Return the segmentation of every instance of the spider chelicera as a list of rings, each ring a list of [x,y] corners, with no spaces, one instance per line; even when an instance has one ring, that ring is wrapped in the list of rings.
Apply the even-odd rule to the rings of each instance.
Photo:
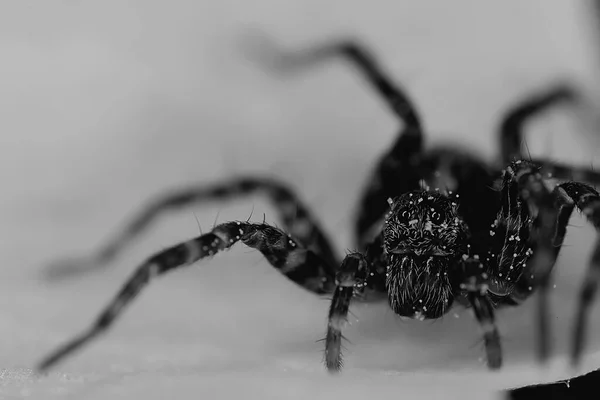
[[[385,293],[392,309],[397,315],[421,319],[436,319],[447,313],[455,302],[472,309],[483,333],[488,367],[495,370],[502,365],[501,341],[494,319],[495,309],[502,306],[516,306],[535,292],[539,292],[538,327],[538,357],[543,361],[549,354],[547,294],[552,270],[565,236],[568,220],[576,206],[596,228],[600,229],[600,196],[590,185],[567,180],[574,177],[581,181],[600,182],[600,175],[591,170],[564,165],[548,160],[524,160],[521,151],[524,124],[531,118],[561,103],[575,102],[579,96],[567,85],[560,85],[524,99],[506,113],[499,131],[501,161],[490,164],[467,152],[448,147],[438,147],[424,150],[424,135],[420,116],[403,89],[388,77],[364,45],[349,41],[332,43],[303,51],[289,53],[273,47],[269,63],[280,71],[296,70],[328,60],[339,58],[351,63],[366,79],[402,123],[401,133],[378,163],[360,202],[355,229],[358,250],[340,259],[329,240],[308,209],[284,182],[260,177],[244,177],[206,186],[193,187],[167,195],[150,204],[119,234],[92,256],[56,264],[49,270],[55,276],[96,269],[108,264],[162,213],[200,202],[262,193],[275,203],[282,222],[282,229],[263,223],[237,221],[218,224],[209,232],[155,254],[143,262],[89,329],[55,351],[40,363],[39,370],[44,371],[108,329],[145,286],[157,276],[212,256],[240,242],[261,252],[271,265],[292,281],[314,294],[332,294],[325,341],[325,365],[330,372],[340,371],[342,364],[341,340],[351,301],[368,292]],[[572,360],[578,361],[582,353],[587,314],[600,278],[600,245],[596,246],[580,296],[572,345]],[[543,178],[550,175],[565,182],[553,186]]]

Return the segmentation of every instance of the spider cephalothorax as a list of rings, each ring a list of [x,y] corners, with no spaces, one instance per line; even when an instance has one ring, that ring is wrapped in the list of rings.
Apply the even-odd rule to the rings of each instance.
[[[449,277],[459,258],[468,254],[468,228],[457,212],[458,207],[455,201],[435,191],[414,191],[402,195],[396,199],[388,201],[391,207],[383,226],[384,250],[387,255],[386,285],[390,305],[394,312],[402,316],[412,316],[416,318],[438,318],[446,312],[453,302],[453,288]]]
[[[355,228],[357,250],[340,258],[326,235],[308,209],[286,184],[272,179],[247,177],[171,193],[143,210],[123,231],[91,257],[60,263],[52,268],[53,276],[99,268],[112,260],[162,212],[207,200],[221,200],[258,193],[266,194],[279,212],[283,228],[245,221],[227,222],[214,227],[212,231],[158,253],[142,263],[88,331],[60,348],[41,363],[40,370],[48,368],[108,328],[153,277],[211,256],[240,242],[261,252],[272,266],[293,282],[314,294],[332,294],[325,341],[325,364],[329,371],[340,371],[342,364],[341,341],[351,301],[371,299],[363,293],[368,291],[385,295],[395,313],[419,319],[440,317],[449,310],[453,302],[471,308],[481,328],[489,368],[499,368],[502,363],[501,342],[494,315],[497,307],[518,305],[535,291],[539,293],[540,308],[538,313],[539,359],[545,359],[549,352],[549,318],[546,298],[552,270],[565,236],[569,219],[575,207],[600,231],[600,194],[591,186],[577,182],[563,182],[555,186],[547,185],[541,173],[552,173],[557,180],[567,180],[572,173],[590,182],[600,182],[600,175],[591,170],[563,165],[544,159],[521,161],[522,128],[528,119],[561,102],[572,102],[578,98],[570,87],[560,86],[529,98],[509,110],[500,127],[501,162],[486,163],[470,153],[451,147],[423,148],[424,136],[419,113],[401,88],[394,84],[364,47],[354,42],[342,42],[290,54],[274,48],[269,61],[280,70],[292,70],[338,56],[354,64],[403,124],[403,130],[379,162],[360,201]],[[600,250],[596,249],[580,295],[572,346],[572,361],[579,361],[585,339],[587,313],[600,280]]]

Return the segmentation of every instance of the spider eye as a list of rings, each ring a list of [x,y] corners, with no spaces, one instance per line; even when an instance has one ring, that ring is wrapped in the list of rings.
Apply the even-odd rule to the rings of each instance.
[[[441,214],[439,212],[435,211],[430,215],[430,217],[431,221],[435,223],[441,223],[443,219]]]
[[[406,211],[404,211],[401,213],[401,217],[404,219],[408,219],[409,215],[408,211],[404,210]]]

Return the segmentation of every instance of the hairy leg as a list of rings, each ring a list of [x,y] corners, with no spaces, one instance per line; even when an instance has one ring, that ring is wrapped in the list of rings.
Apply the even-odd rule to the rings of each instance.
[[[314,251],[329,264],[338,265],[339,261],[329,240],[315,218],[294,192],[286,185],[276,180],[256,177],[242,177],[214,184],[195,186],[170,193],[150,203],[143,209],[119,232],[90,256],[58,261],[49,266],[47,272],[50,278],[60,278],[80,273],[92,271],[106,266],[130,246],[160,216],[169,211],[178,210],[192,205],[210,201],[234,199],[258,193],[266,195],[273,203],[279,214],[284,230],[288,232],[305,247]]]
[[[497,369],[501,367],[502,363],[502,351],[500,337],[498,330],[495,323],[494,308],[488,296],[488,278],[483,263],[478,259],[472,258],[468,258],[460,261],[460,279],[459,290],[466,297],[483,332],[487,363],[490,369]]]
[[[315,253],[302,247],[300,243],[281,230],[266,224],[257,224],[237,221],[217,225],[211,232],[172,247],[151,257],[141,265],[137,269],[110,303],[87,331],[68,342],[43,360],[37,368],[41,371],[45,371],[108,329],[140,292],[154,278],[169,271],[192,264],[201,259],[210,257],[221,251],[229,248],[239,241],[252,248],[259,250],[275,268],[295,283],[314,293],[330,293],[334,287],[335,265],[328,264]]]
[[[342,334],[342,329],[346,323],[351,301],[355,294],[362,291],[366,284],[367,278],[369,275],[369,265],[365,256],[360,253],[350,253],[343,259],[340,269],[336,275],[335,282],[336,286],[331,303],[328,318],[328,323],[325,341],[325,349],[324,358],[326,367],[329,372],[339,372],[343,364],[341,348]]]
[[[501,159],[502,165],[507,165],[511,162],[525,158],[522,152],[522,147],[524,136],[524,128],[527,122],[551,108],[556,106],[561,103],[571,102],[577,100],[577,94],[571,87],[564,85],[560,85],[545,92],[536,94],[525,99],[508,110],[501,123],[499,131],[500,137]]]
[[[341,341],[343,337],[342,329],[347,320],[350,302],[354,300],[370,302],[380,300],[387,295],[386,279],[388,260],[383,247],[383,234],[379,234],[372,242],[367,245],[364,253],[355,252],[349,253],[343,261],[337,274],[335,282],[337,286],[333,296],[329,312],[327,334],[325,340],[326,345],[325,356],[325,362],[327,369],[331,372],[338,372],[342,367]]]

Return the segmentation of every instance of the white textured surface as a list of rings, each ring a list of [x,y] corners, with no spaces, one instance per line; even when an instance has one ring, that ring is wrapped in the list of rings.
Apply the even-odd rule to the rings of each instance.
[[[441,2],[373,1],[368,2],[259,0],[251,2],[217,0],[198,2],[36,2],[3,3],[0,7],[2,61],[0,65],[0,252],[3,262],[0,285],[0,397],[97,399],[138,398],[364,398],[372,394],[402,398],[484,398],[500,388],[565,377],[560,358],[566,347],[577,288],[593,242],[593,231],[575,216],[557,271],[554,299],[557,360],[543,373],[533,363],[533,303],[498,315],[506,352],[506,367],[499,373],[489,374],[479,360],[483,353],[476,324],[465,311],[436,322],[398,321],[384,305],[354,306],[344,374],[333,379],[323,372],[320,362],[327,301],[314,298],[279,277],[259,256],[242,247],[153,283],[108,335],[60,366],[48,377],[39,380],[27,370],[45,353],[86,326],[134,268],[148,254],[197,233],[195,214],[204,228],[219,220],[246,218],[254,207],[254,218],[274,221],[273,210],[260,199],[196,208],[165,218],[109,271],[52,286],[37,281],[43,264],[60,256],[93,248],[150,196],[186,183],[209,182],[241,172],[267,173],[290,181],[321,217],[341,252],[350,245],[351,217],[359,191],[375,159],[394,136],[397,124],[349,68],[334,64],[286,81],[278,81],[243,59],[235,43],[249,26],[260,27],[291,47],[352,33],[371,44],[388,70],[408,88],[425,117],[431,143],[447,141],[468,145],[491,159],[497,152],[494,132],[499,112],[519,97],[563,77],[575,77],[587,86],[595,67],[584,25],[583,8],[556,1],[462,1],[442,6]],[[589,165],[598,144],[588,137],[576,114],[562,112],[531,125],[530,152]],[[584,370],[599,365],[600,339],[592,339]],[[591,329],[600,332],[600,315],[595,308]]]

